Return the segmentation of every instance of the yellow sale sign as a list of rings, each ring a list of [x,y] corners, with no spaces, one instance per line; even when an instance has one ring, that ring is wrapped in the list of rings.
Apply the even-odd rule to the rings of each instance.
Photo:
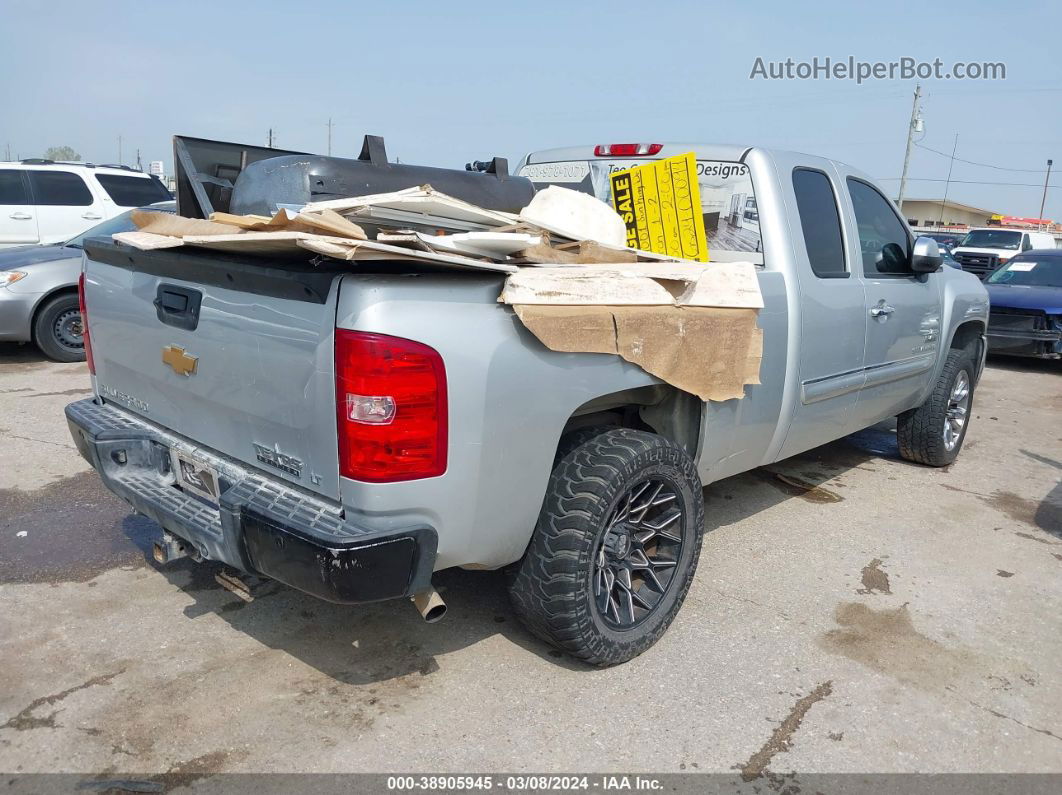
[[[611,193],[613,206],[626,223],[628,247],[699,261],[708,261],[708,251],[697,178],[695,157],[692,152],[614,172],[610,176]]]

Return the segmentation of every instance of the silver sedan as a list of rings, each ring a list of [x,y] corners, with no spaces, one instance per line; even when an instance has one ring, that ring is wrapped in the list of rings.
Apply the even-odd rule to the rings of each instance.
[[[21,246],[0,251],[0,341],[34,342],[47,357],[60,362],[83,361],[85,356],[77,288],[81,265],[83,240],[90,237],[105,236],[134,229],[130,210],[91,228],[63,244],[39,246]],[[175,202],[163,202],[140,209],[175,212]]]

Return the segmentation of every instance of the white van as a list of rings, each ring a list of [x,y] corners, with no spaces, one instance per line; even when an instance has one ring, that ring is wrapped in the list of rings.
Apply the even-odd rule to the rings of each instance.
[[[1001,265],[1006,263],[1013,256],[1032,249],[1052,249],[1056,247],[1055,237],[1049,233],[999,227],[985,227],[970,230],[967,234],[952,251],[952,255],[965,270],[973,273],[983,280]]]
[[[171,200],[172,196],[159,179],[124,166],[99,166],[78,162],[56,162],[44,160],[23,160],[16,162],[0,162],[0,249],[26,245],[46,245],[62,243],[105,220],[115,217],[128,209]]]

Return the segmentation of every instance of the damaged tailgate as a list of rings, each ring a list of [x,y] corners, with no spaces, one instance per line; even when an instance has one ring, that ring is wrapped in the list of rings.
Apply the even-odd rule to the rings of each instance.
[[[209,440],[211,449],[334,500],[339,496],[333,351],[337,270],[300,261],[263,261],[186,248],[139,251],[97,238],[86,243],[85,294],[99,397],[191,440]]]

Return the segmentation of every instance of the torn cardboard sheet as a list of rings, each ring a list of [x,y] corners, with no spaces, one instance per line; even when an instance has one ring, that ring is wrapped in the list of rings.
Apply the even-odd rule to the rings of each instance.
[[[635,263],[564,265],[553,267],[523,268],[508,278],[499,300],[512,305],[578,305],[582,306],[663,305],[743,308],[757,309],[764,307],[755,268],[751,263],[676,263]]]
[[[518,306],[513,307],[521,322],[547,347],[557,352],[582,352],[615,354],[674,386],[706,400],[719,401],[743,398],[745,384],[759,384],[759,371],[762,354],[762,330],[757,327],[757,310],[749,308],[650,306]]]
[[[364,229],[335,212],[328,209],[310,212],[297,212],[282,208],[272,218],[256,215],[236,215],[228,213],[216,212],[211,214],[211,221],[232,225],[248,231],[297,231],[333,235],[358,239],[368,239]]]
[[[140,232],[181,238],[186,235],[234,234],[241,230],[236,226],[199,219],[188,218],[171,213],[154,211],[132,210],[131,219]]]

